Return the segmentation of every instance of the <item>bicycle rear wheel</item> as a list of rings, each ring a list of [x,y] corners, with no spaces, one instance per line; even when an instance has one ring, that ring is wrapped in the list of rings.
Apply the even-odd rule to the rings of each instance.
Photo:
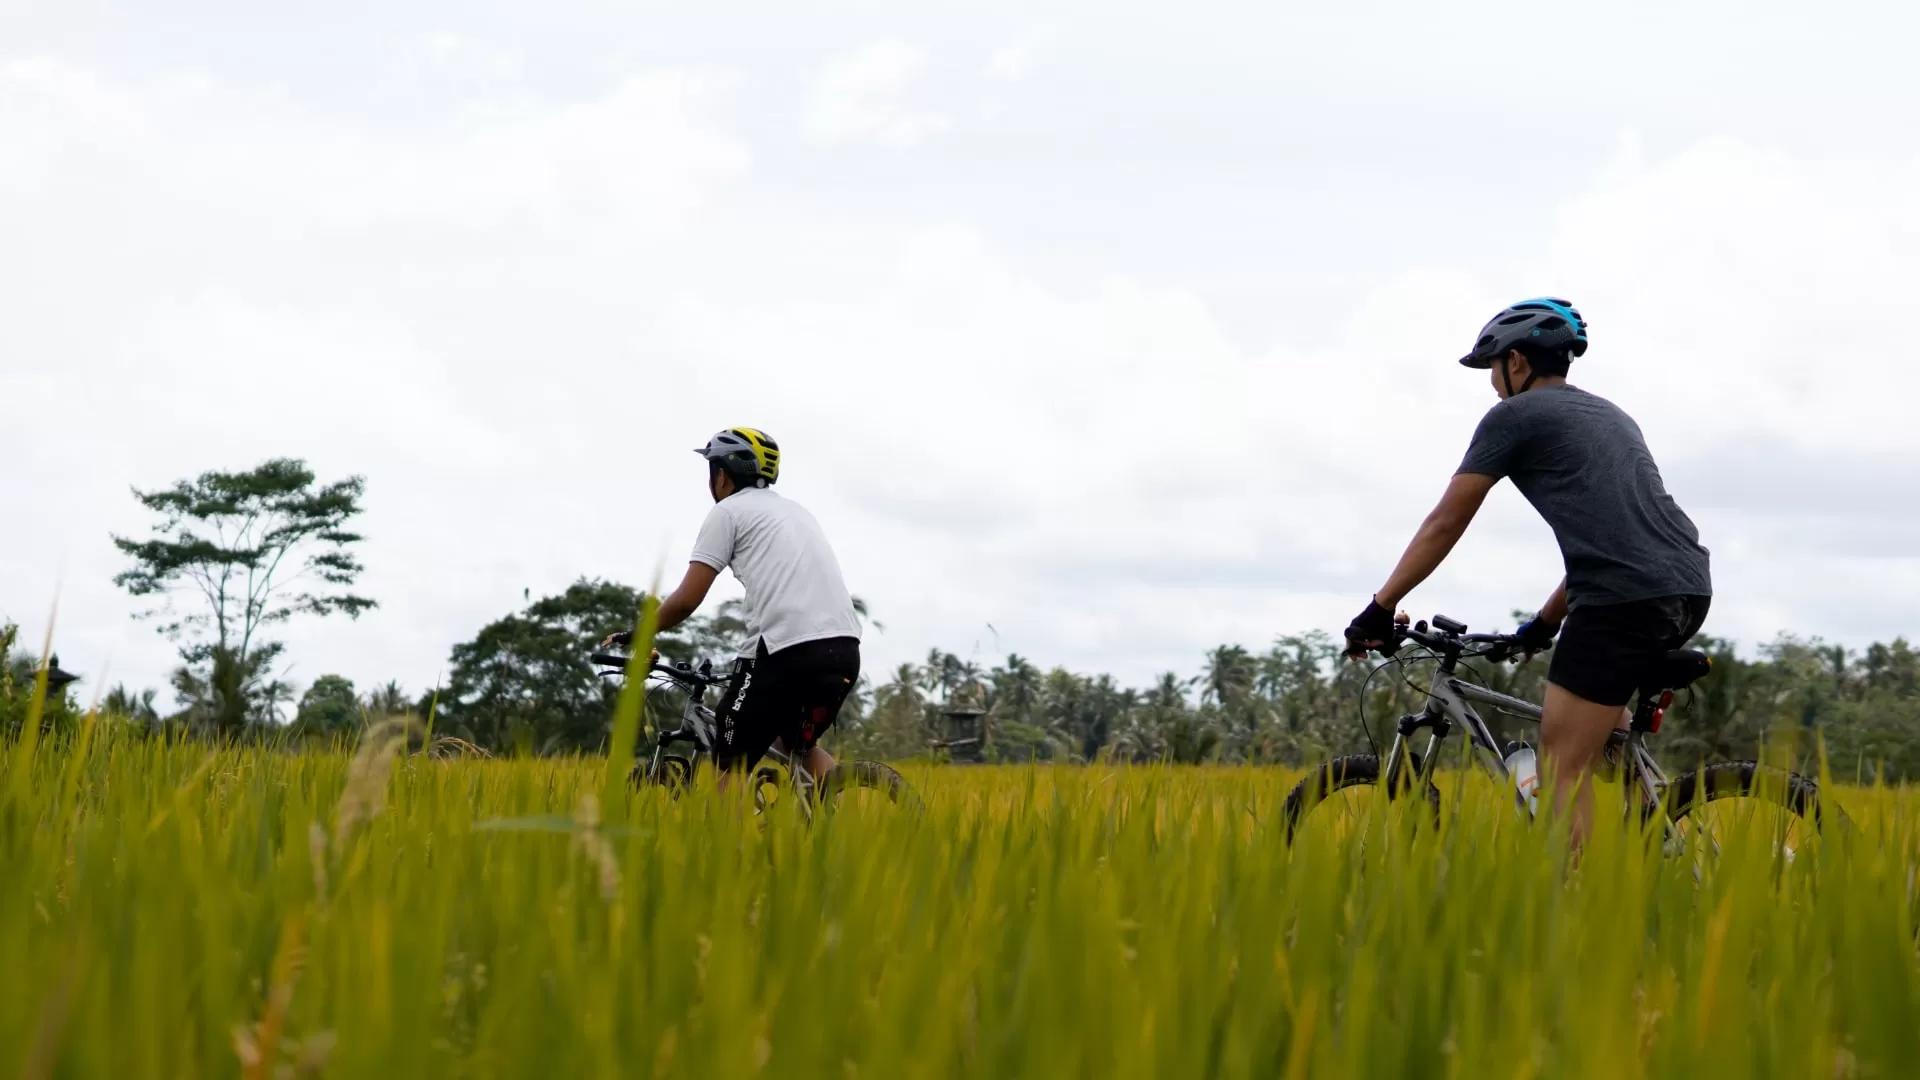
[[[1796,773],[1751,761],[1713,763],[1678,777],[1668,791],[1666,806],[1674,830],[1669,843],[1695,841],[1716,856],[1731,844],[1759,842],[1772,845],[1775,854],[1788,862],[1817,839],[1822,829],[1822,806],[1817,783]]]
[[[1366,817],[1373,812],[1378,795],[1383,791],[1389,801],[1409,794],[1423,770],[1419,753],[1409,750],[1406,763],[1391,788],[1381,783],[1381,761],[1375,754],[1353,755],[1333,759],[1316,767],[1291,790],[1283,806],[1282,814],[1287,844],[1291,845],[1306,816],[1311,812],[1317,828],[1323,825],[1344,837],[1364,830]],[[1440,792],[1430,781],[1418,781],[1424,785],[1424,796],[1437,822],[1440,809]]]
[[[881,762],[865,760],[837,762],[819,782],[817,798],[821,805],[831,809],[860,802],[882,803],[900,807],[917,808],[920,802],[911,787],[895,769]]]

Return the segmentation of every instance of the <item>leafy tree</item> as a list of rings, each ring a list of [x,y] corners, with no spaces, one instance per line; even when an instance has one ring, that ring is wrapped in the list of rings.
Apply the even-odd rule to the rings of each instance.
[[[350,680],[340,675],[329,674],[318,677],[301,698],[294,723],[296,729],[303,734],[327,736],[343,735],[356,729],[360,725],[361,711],[354,685]]]
[[[350,619],[375,606],[374,600],[348,592],[363,568],[352,550],[363,538],[347,525],[361,510],[364,481],[358,476],[323,486],[302,460],[276,458],[246,472],[207,472],[163,490],[133,492],[140,504],[157,516],[150,538],[139,540],[116,536],[113,542],[134,564],[114,579],[134,596],[157,598],[161,606],[142,615],[167,617],[158,630],[179,643],[184,666],[173,683],[196,720],[225,736],[235,735],[248,723],[274,719],[287,691],[270,674],[283,645],[262,636],[266,630],[300,615],[346,614]],[[174,609],[175,599],[188,596],[191,608],[183,614]]]
[[[712,659],[717,669],[737,655],[748,634],[744,600],[734,599],[720,604],[711,616],[691,618],[673,631],[659,636],[654,644],[663,656],[672,660],[694,662]],[[622,628],[632,623],[635,612],[628,612],[625,624],[615,624],[614,628]]]
[[[597,678],[588,658],[597,642],[612,630],[632,625],[642,594],[629,586],[581,578],[559,595],[544,598],[481,629],[474,639],[453,648],[448,685],[439,698],[439,725],[489,749],[547,753],[595,749],[603,745],[617,691]]]
[[[545,597],[482,628],[474,639],[453,648],[447,686],[437,693],[436,727],[492,750],[549,753],[602,750],[619,686],[598,676],[588,658],[606,634],[633,626],[643,594],[628,585],[581,578],[557,596]],[[663,656],[675,660],[714,659],[717,670],[732,660],[747,632],[741,603],[730,600],[709,616],[694,618],[654,642]],[[682,702],[676,693],[656,692],[650,699],[656,712],[677,712]],[[423,717],[434,696],[429,693],[417,707]],[[396,686],[392,697],[403,699]]]

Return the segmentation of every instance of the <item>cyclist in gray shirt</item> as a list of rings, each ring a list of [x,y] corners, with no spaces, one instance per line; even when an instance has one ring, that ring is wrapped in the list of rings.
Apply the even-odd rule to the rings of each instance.
[[[1543,759],[1556,782],[1555,807],[1572,811],[1575,842],[1583,838],[1591,812],[1590,773],[1612,729],[1625,724],[1624,708],[1666,651],[1684,646],[1704,623],[1711,593],[1709,558],[1693,523],[1669,495],[1637,424],[1614,404],[1566,383],[1569,365],[1587,349],[1586,323],[1567,301],[1543,298],[1513,304],[1488,323],[1462,365],[1490,370],[1498,403],[1484,416],[1442,501],[1426,519],[1389,579],[1346,631],[1351,654],[1361,655],[1390,641],[1395,607],[1446,558],[1497,481],[1507,476],[1554,530],[1565,564],[1564,578],[1537,614],[1517,632],[1536,651],[1559,643],[1550,665],[1541,731]]]

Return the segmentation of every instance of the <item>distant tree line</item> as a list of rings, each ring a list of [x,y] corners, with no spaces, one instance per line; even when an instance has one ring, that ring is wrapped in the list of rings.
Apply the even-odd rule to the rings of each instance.
[[[353,738],[368,721],[406,713],[443,735],[495,754],[559,754],[603,751],[619,682],[598,677],[587,658],[603,635],[633,624],[643,595],[629,585],[585,579],[493,621],[451,651],[445,685],[412,696],[394,681],[363,691],[341,675],[321,675],[296,701],[273,667],[284,649],[269,633],[295,616],[359,615],[375,602],[351,591],[361,570],[350,520],[360,512],[361,478],[321,484],[303,461],[276,459],[244,473],[211,472],[161,491],[133,493],[157,519],[148,539],[114,538],[133,565],[116,579],[135,596],[154,600],[161,631],[179,643],[182,665],[172,679],[178,709],[163,712],[154,691],[113,687],[101,698],[102,713],[141,730],[195,737],[328,742]],[[1377,740],[1389,737],[1395,717],[1416,706],[1427,670],[1414,663],[1382,669],[1345,662],[1336,639],[1318,631],[1278,637],[1261,652],[1228,643],[1205,653],[1195,674],[1164,673],[1144,687],[1125,687],[1109,675],[1044,669],[1018,654],[988,664],[934,648],[924,660],[863,677],[828,742],[844,751],[896,759],[939,755],[949,712],[979,713],[989,761],[1306,762],[1367,747],[1363,711]],[[1856,652],[1815,639],[1783,637],[1742,658],[1722,639],[1695,642],[1715,656],[1714,670],[1674,712],[1659,744],[1674,761],[1751,756],[1764,739],[1824,745],[1835,772],[1850,777],[1882,768],[1887,779],[1920,778],[1920,661],[1904,638]],[[748,632],[736,601],[688,622],[657,645],[671,659],[729,659]],[[16,732],[25,718],[37,660],[20,650],[13,627],[0,627],[0,732]],[[1492,688],[1538,701],[1546,663],[1477,667],[1478,676]],[[45,724],[72,725],[80,714],[63,690],[45,702]],[[654,691],[654,716],[678,713],[672,693]],[[1488,718],[1524,738],[1525,728]]]
[[[988,668],[935,649],[922,664],[903,664],[857,696],[862,707],[841,737],[862,752],[895,757],[924,752],[954,704],[984,709],[988,760],[1235,762],[1304,764],[1367,748],[1362,709],[1376,741],[1390,739],[1397,717],[1419,707],[1432,665],[1412,662],[1383,669],[1346,662],[1337,639],[1317,631],[1279,637],[1262,653],[1227,644],[1207,652],[1197,675],[1163,674],[1145,688],[1123,688],[1110,675],[1040,669],[1018,654]],[[1726,640],[1703,636],[1693,644],[1714,656],[1714,672],[1678,701],[1658,739],[1658,751],[1674,762],[1753,757],[1764,740],[1810,754],[1822,744],[1836,776],[1920,779],[1920,658],[1904,639],[1854,652],[1825,642],[1784,636],[1742,658]],[[1546,657],[1521,665],[1474,665],[1475,678],[1494,689],[1536,702],[1544,692]],[[1525,720],[1488,715],[1496,731],[1531,739]]]
[[[1362,703],[1375,739],[1389,738],[1394,718],[1416,706],[1428,669],[1415,663],[1382,671],[1344,661],[1332,636],[1314,632],[1280,637],[1262,652],[1225,644],[1206,653],[1196,674],[1165,673],[1144,687],[1125,687],[1109,675],[1043,668],[1016,654],[988,666],[941,650],[862,679],[828,742],[840,751],[896,759],[938,757],[948,710],[984,711],[985,759],[1000,762],[1306,763],[1368,746],[1359,721]],[[583,580],[491,623],[452,650],[446,686],[411,696],[394,682],[362,692],[341,675],[321,675],[301,696],[289,722],[261,721],[238,736],[290,742],[350,740],[370,721],[404,713],[493,754],[603,753],[619,681],[598,678],[586,657],[603,634],[631,624],[642,593],[624,584]],[[1920,657],[1904,639],[1857,650],[1785,636],[1743,658],[1724,640],[1706,637],[1695,643],[1715,656],[1714,670],[1672,714],[1658,742],[1662,754],[1675,761],[1752,756],[1765,738],[1793,737],[1806,752],[1820,739],[1837,775],[1920,779]],[[660,651],[670,659],[730,658],[746,630],[736,601],[658,640]],[[210,735],[223,733],[193,722],[191,708],[162,717],[152,694],[108,693],[103,711],[148,730]],[[0,672],[0,722],[16,731],[32,684],[34,661],[15,649]],[[1547,665],[1544,657],[1526,665],[1477,666],[1477,676],[1494,689],[1538,701]],[[73,723],[79,710],[64,693],[48,704],[48,723]],[[679,698],[656,689],[650,701],[655,719],[678,715]],[[1524,738],[1525,724],[1493,716],[1495,727]]]

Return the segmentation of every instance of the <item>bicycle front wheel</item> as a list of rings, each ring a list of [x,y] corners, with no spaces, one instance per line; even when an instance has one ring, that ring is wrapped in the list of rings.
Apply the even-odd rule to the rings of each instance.
[[[1282,814],[1287,844],[1291,845],[1304,820],[1311,811],[1317,828],[1323,825],[1339,836],[1350,836],[1364,831],[1366,818],[1380,792],[1392,801],[1410,793],[1415,782],[1422,783],[1424,796],[1437,822],[1440,809],[1440,792],[1430,781],[1418,780],[1423,774],[1421,758],[1411,750],[1392,786],[1381,783],[1381,760],[1374,754],[1354,755],[1333,759],[1316,767],[1291,790],[1283,806]]]
[[[693,762],[689,758],[675,754],[663,754],[655,761],[637,763],[629,774],[629,781],[636,789],[647,783],[663,788],[670,796],[677,798],[691,786],[694,770]]]
[[[1751,761],[1712,763],[1678,777],[1668,791],[1667,804],[1675,841],[1696,841],[1716,856],[1732,845],[1758,843],[1771,846],[1775,854],[1788,862],[1817,839],[1822,827],[1822,809],[1818,783],[1796,773]]]

